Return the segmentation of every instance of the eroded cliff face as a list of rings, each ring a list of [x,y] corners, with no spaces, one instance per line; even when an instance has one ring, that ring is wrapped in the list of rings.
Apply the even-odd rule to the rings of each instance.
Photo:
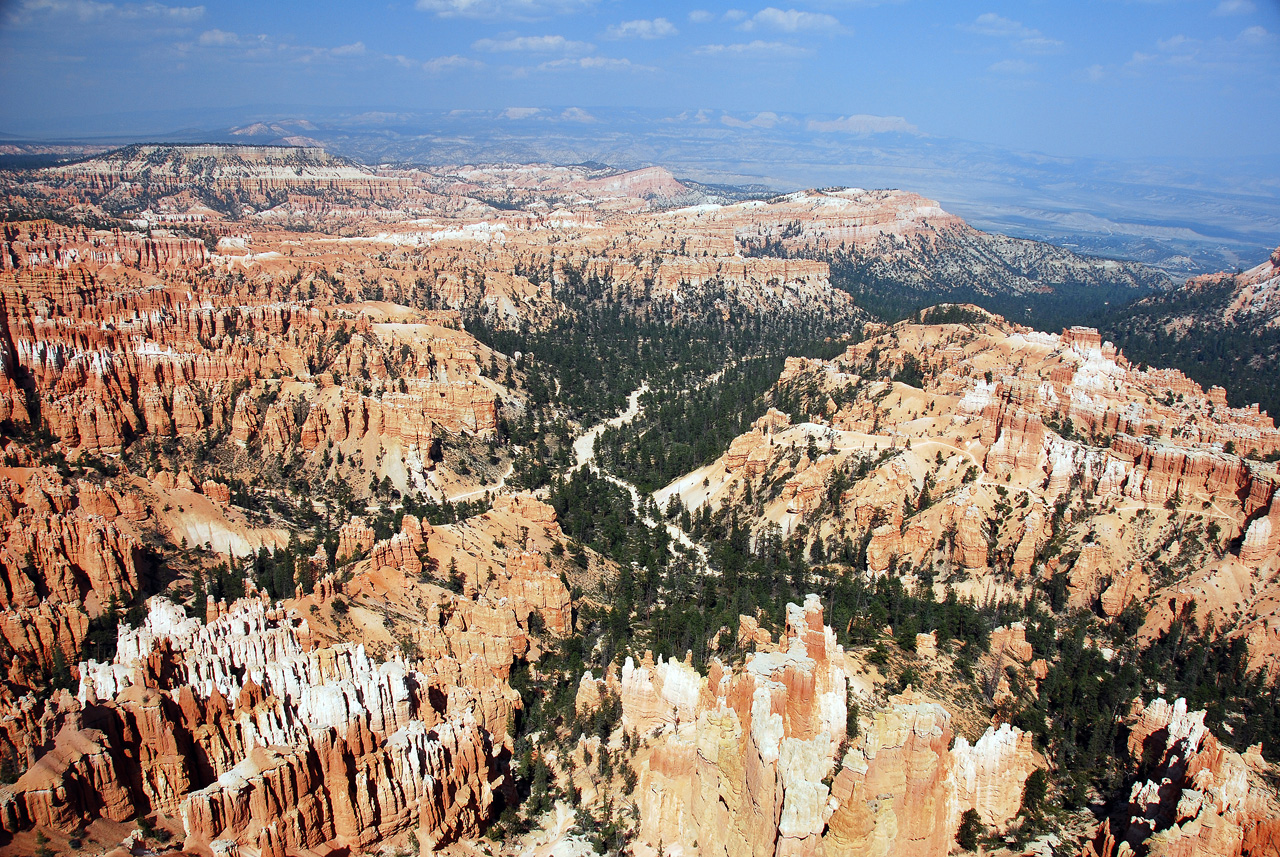
[[[240,445],[254,444],[280,456],[298,446],[307,454],[323,444],[343,444],[370,436],[425,450],[441,431],[487,433],[496,427],[495,389],[475,381],[479,345],[445,327],[428,326],[408,333],[371,326],[368,318],[302,301],[281,303],[268,287],[258,295],[227,294],[193,270],[166,272],[160,279],[140,269],[140,283],[129,283],[128,266],[99,266],[79,259],[69,266],[0,273],[6,311],[0,411],[16,425],[32,420],[22,389],[35,389],[42,425],[70,450],[117,454],[138,438],[230,434]],[[335,386],[335,378],[377,379],[354,389]],[[291,377],[296,383],[280,385],[279,376]]]
[[[1280,853],[1280,808],[1273,789],[1266,781],[1269,769],[1255,746],[1242,755],[1222,746],[1204,725],[1205,711],[1190,712],[1183,698],[1171,703],[1159,698],[1144,706],[1138,703],[1130,714],[1132,723],[1128,741],[1129,763],[1137,768],[1137,781],[1133,783],[1127,803],[1119,807],[1110,820],[1101,824],[1083,851],[1084,857],[1118,857],[1125,854],[1142,853],[1164,857],[1227,857],[1273,855]]]
[[[544,552],[561,534],[553,509],[526,494],[511,495],[500,507],[467,523],[434,527],[406,514],[393,537],[377,542],[342,575],[329,573],[326,554],[297,559],[318,577],[310,593],[299,588],[283,605],[245,581],[252,596],[231,604],[208,597],[207,625],[167,599],[154,597],[140,626],[121,624],[112,661],[75,663],[91,621],[140,592],[142,572],[120,559],[100,532],[129,535],[155,523],[160,498],[219,502],[218,483],[198,488],[186,473],[96,483],[64,481],[47,469],[31,468],[25,491],[7,481],[11,538],[38,538],[46,553],[7,567],[14,602],[5,606],[0,624],[14,657],[1,701],[0,757],[23,775],[0,795],[0,824],[5,834],[29,837],[32,828],[74,836],[97,818],[123,824],[141,816],[180,824],[190,848],[285,854],[321,846],[365,848],[414,835],[425,848],[480,835],[490,820],[496,795],[509,791],[510,730],[523,703],[509,681],[514,666],[532,652],[535,636],[564,637],[571,629],[572,605],[562,572]],[[461,593],[441,588],[431,575],[441,556],[471,557]],[[78,694],[56,693],[46,702],[22,690],[43,687],[60,658],[78,678]],[[42,588],[61,579],[69,588],[51,593]],[[527,539],[522,550],[504,546],[518,536]],[[79,525],[90,535],[72,539]]]
[[[888,708],[874,712],[851,743],[848,736],[849,687],[844,652],[823,620],[820,599],[811,595],[803,605],[788,605],[785,636],[775,645],[767,643],[735,670],[713,659],[705,677],[681,662],[625,661],[618,684],[625,728],[651,738],[652,749],[641,766],[637,800],[644,840],[707,855],[788,855],[827,854],[946,855],[965,809],[976,808],[985,822],[998,829],[1018,814],[1024,782],[1038,764],[1029,735],[1007,725],[989,729],[974,745],[953,736],[946,708],[912,691],[890,698]],[[598,680],[585,676],[578,692],[578,706],[592,706],[599,697]],[[760,636],[744,622],[746,641]]]
[[[479,724],[470,692],[401,661],[375,661],[359,643],[317,647],[304,618],[255,598],[238,602],[206,626],[163,598],[155,598],[141,627],[121,630],[116,658],[110,663],[82,663],[79,694],[58,700],[54,746],[13,785],[0,790],[0,823],[9,833],[32,826],[71,830],[99,815],[121,822],[150,812],[181,819],[189,848],[233,849],[240,846],[279,855],[326,844],[363,849],[412,829],[429,845],[479,833],[504,782],[499,740]]]
[[[837,806],[830,819],[826,854],[947,854],[953,847],[963,813],[975,809],[984,823],[1000,831],[1019,813],[1025,781],[1038,765],[1029,735],[1006,724],[988,729],[973,746],[960,736],[953,739],[950,714],[943,706],[909,690],[890,699],[889,709],[875,713],[870,726],[844,757],[831,789]]]

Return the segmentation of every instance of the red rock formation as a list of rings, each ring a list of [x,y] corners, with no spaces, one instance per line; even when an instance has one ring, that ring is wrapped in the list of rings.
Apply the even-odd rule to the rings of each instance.
[[[115,664],[83,663],[80,695],[83,717],[74,699],[61,702],[66,716],[53,748],[0,798],[0,826],[9,833],[35,825],[70,830],[99,815],[121,821],[155,811],[182,818],[189,847],[209,848],[217,839],[266,851],[293,851],[325,845],[366,848],[404,830],[417,830],[421,840],[433,844],[479,834],[501,781],[489,735],[468,709],[454,710],[454,694],[432,695],[438,679],[395,662],[377,664],[353,643],[314,649],[304,620],[248,598],[204,626],[164,599],[154,599],[143,627],[122,632]]]
[[[1017,469],[1043,469],[1046,431],[1040,415],[1026,412],[1020,408],[1001,409],[994,404],[983,410],[982,441],[989,446],[984,468],[991,473],[999,476]]]
[[[801,459],[794,476],[788,479],[784,485],[781,496],[787,503],[788,514],[808,515],[816,511],[825,499],[827,482],[836,463],[833,457],[820,458],[815,462],[810,462],[807,457]]]
[[[197,239],[162,236],[152,237],[143,233],[132,232],[92,230],[82,227],[69,227],[42,220],[16,224],[7,229],[0,239],[0,270],[14,270],[48,268],[66,268],[76,265],[122,265],[150,271],[202,265],[208,260],[205,244]]]
[[[387,541],[380,542],[374,545],[372,555],[372,569],[375,574],[384,569],[395,569],[407,577],[418,577],[422,572],[423,566],[421,554],[425,546],[425,538],[421,523],[413,515],[405,515],[402,519],[402,531]]]
[[[892,524],[884,524],[872,530],[866,553],[868,571],[877,574],[887,573],[892,562],[901,553],[902,541],[900,529]]]
[[[963,512],[958,515],[954,552],[954,561],[964,569],[978,570],[987,568],[989,564],[989,549],[985,529],[985,521],[980,509],[975,506],[969,505],[963,507]]]
[[[737,645],[744,650],[768,651],[773,648],[772,637],[768,631],[760,627],[756,618],[745,615],[739,615],[739,627],[737,635]]]
[[[1269,504],[1267,515],[1256,519],[1250,523],[1241,546],[1239,556],[1242,563],[1256,568],[1272,556],[1280,545],[1280,502],[1273,496]]]
[[[1100,604],[1105,614],[1112,617],[1119,616],[1130,603],[1145,601],[1150,592],[1149,577],[1138,567],[1118,572],[1110,584],[1100,595]]]
[[[339,528],[339,538],[336,557],[339,561],[355,557],[372,549],[376,540],[375,531],[360,518],[354,518]]]
[[[771,406],[765,414],[752,423],[752,427],[768,435],[791,426],[790,416]]]
[[[874,847],[887,854],[945,855],[951,848],[961,815],[970,807],[978,810],[987,824],[1000,828],[1018,813],[1024,782],[1037,765],[1029,735],[1007,726],[989,729],[972,748],[962,737],[951,747],[950,715],[939,705],[910,690],[891,699],[891,709],[877,713],[867,734],[846,755],[831,789],[838,806],[829,821],[828,845],[855,854]]]
[[[1280,805],[1261,773],[1266,766],[1255,748],[1242,756],[1220,745],[1204,726],[1204,711],[1189,713],[1184,699],[1171,704],[1159,698],[1135,711],[1128,744],[1131,765],[1145,760],[1152,765],[1153,779],[1133,784],[1125,816],[1101,824],[1083,852],[1084,857],[1116,857],[1139,848],[1150,853],[1183,857],[1258,857],[1275,854],[1276,818],[1280,817]]]
[[[740,672],[730,672],[714,659],[705,678],[678,662],[625,664],[620,688],[625,723],[643,733],[657,729],[660,735],[640,780],[641,835],[651,844],[691,846],[696,839],[699,854],[768,854],[861,853],[946,855],[964,810],[976,806],[991,825],[1002,826],[1017,813],[1024,782],[1036,764],[1029,736],[1007,726],[990,730],[972,747],[961,738],[952,749],[948,713],[911,692],[893,699],[890,711],[876,713],[873,726],[862,733],[842,761],[833,757],[846,732],[847,681],[841,652],[814,595],[803,606],[789,605],[786,635],[777,651],[750,655]],[[741,622],[740,637],[755,638],[750,622]],[[693,732],[676,727],[693,721]]]
[[[1007,658],[1022,664],[1030,662],[1034,655],[1032,647],[1026,638],[1026,630],[1024,624],[1015,622],[1008,626],[995,629],[991,632],[989,646],[993,656]]]
[[[1044,518],[1038,507],[1033,507],[1027,514],[1023,521],[1022,533],[1014,553],[1011,569],[1016,576],[1024,577],[1030,574],[1032,570],[1032,565],[1038,552]]]
[[[520,492],[512,494],[501,494],[494,498],[492,511],[496,513],[507,513],[543,528],[547,533],[555,537],[562,535],[554,509],[528,492]]]
[[[258,408],[247,392],[240,396],[236,403],[234,412],[232,416],[232,438],[241,445],[246,445],[256,437],[261,427],[261,416]]]
[[[754,479],[763,473],[768,466],[772,453],[772,449],[769,439],[756,429],[734,439],[723,459],[726,473],[731,474],[741,471],[746,479]]]
[[[118,764],[105,735],[97,730],[80,728],[73,719],[58,732],[53,747],[22,775],[7,794],[0,794],[0,827],[9,832],[37,827],[70,830],[80,825],[88,810],[94,815],[122,822],[133,818],[136,812],[126,770]]]
[[[213,480],[206,480],[201,483],[200,489],[203,494],[215,502],[225,506],[230,504],[231,495],[229,486]]]
[[[1236,456],[1171,446],[1151,440],[1117,434],[1111,445],[1112,453],[1132,462],[1134,467],[1133,475],[1129,480],[1127,493],[1131,498],[1161,504],[1176,495],[1187,498],[1194,494],[1237,493],[1248,488],[1252,480],[1246,463]]]
[[[598,710],[601,704],[605,686],[604,680],[593,678],[591,671],[586,671],[580,681],[577,693],[575,697],[575,710],[580,717],[585,717]]]
[[[569,591],[559,575],[551,570],[541,554],[535,551],[522,551],[509,553],[506,566],[507,580],[500,584],[501,592],[514,602],[516,613],[522,622],[527,623],[529,614],[535,611],[540,615],[548,632],[557,637],[566,636],[572,629],[572,609]]]
[[[142,542],[121,508],[132,509],[131,496],[87,481],[65,482],[51,470],[32,469],[22,490],[11,480],[0,481],[0,508],[4,509],[0,531],[0,635],[9,654],[6,679],[13,688],[35,688],[54,666],[55,653],[60,651],[66,663],[75,663],[88,630],[89,618],[101,614],[110,604],[127,605],[138,592],[143,572]]]

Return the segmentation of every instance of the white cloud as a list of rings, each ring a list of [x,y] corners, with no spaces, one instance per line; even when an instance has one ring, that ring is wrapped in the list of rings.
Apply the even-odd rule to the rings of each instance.
[[[742,21],[748,17],[748,13],[743,10],[737,9],[729,9],[722,16],[723,20],[733,22]]]
[[[195,45],[206,50],[215,51],[224,59],[261,61],[275,59],[288,62],[308,62],[318,59],[330,58],[330,51],[319,48],[278,43],[265,34],[239,34],[215,28],[203,32],[197,37]],[[179,43],[176,48],[181,52],[188,51],[193,47],[191,43]]]
[[[1222,0],[1214,11],[1214,15],[1222,16],[1246,14],[1252,13],[1256,8],[1254,3],[1249,0]]]
[[[1064,46],[1063,41],[1042,37],[1031,37],[1020,40],[1015,46],[1029,54],[1047,54],[1058,53]]]
[[[782,10],[775,7],[767,7],[739,25],[742,30],[752,30],[758,28],[767,28],[791,33],[816,30],[837,31],[841,29],[840,22],[832,15],[802,11],[794,9]]]
[[[202,17],[206,11],[204,6],[181,7],[171,6],[155,3],[150,3],[140,6],[126,5],[119,7],[122,17],[152,17],[165,19],[174,22],[192,22]]]
[[[1091,82],[1097,83],[1105,79],[1106,75],[1106,70],[1101,64],[1094,64],[1085,69],[1086,78]]]
[[[666,18],[660,17],[652,20],[643,19],[627,21],[609,27],[607,31],[608,37],[614,39],[644,39],[649,40],[673,36],[678,33],[677,28]]]
[[[584,42],[570,40],[560,35],[547,35],[545,36],[526,36],[503,39],[480,39],[472,44],[473,49],[491,52],[530,52],[553,53],[584,53],[594,49],[594,45]]]
[[[571,107],[566,109],[561,113],[559,118],[566,121],[571,121],[585,123],[593,123],[598,121],[595,117],[588,112],[580,108],[575,107]]]
[[[831,120],[809,120],[806,126],[809,130],[821,132],[837,132],[863,135],[881,133],[900,133],[919,134],[918,128],[900,116],[881,116],[865,114],[856,114]]]
[[[709,11],[700,9],[688,12],[688,20],[692,23],[699,24],[711,22],[715,18],[714,14]]]
[[[265,34],[242,34],[215,28],[201,32],[194,42],[178,43],[174,48],[181,54],[197,48],[216,53],[222,59],[240,61],[302,63],[371,62],[387,62],[407,70],[422,70],[428,73],[438,73],[466,67],[482,67],[482,63],[456,55],[436,58],[425,62],[403,55],[394,55],[371,50],[361,41],[330,47],[323,47],[278,41]]]
[[[569,14],[586,10],[594,6],[598,0],[417,0],[416,7],[420,10],[434,13],[440,17],[491,18],[501,18],[523,20],[535,20],[559,14]]]
[[[1180,34],[1156,42],[1156,51],[1135,51],[1125,68],[1133,73],[1147,68],[1160,68],[1174,71],[1184,79],[1198,79],[1210,75],[1246,75],[1256,72],[1257,62],[1274,57],[1277,37],[1263,26],[1253,25],[1242,30],[1232,39],[1217,37],[1206,41]]]
[[[51,18],[72,16],[83,22],[111,20],[146,21],[176,25],[193,23],[204,16],[205,6],[171,6],[155,2],[140,4],[118,4],[93,0],[23,0],[13,7],[7,19],[10,24],[17,26],[31,25],[39,17]]]
[[[1164,40],[1157,40],[1157,46],[1161,51],[1170,52],[1192,44],[1192,40],[1185,35],[1179,34]]]
[[[1019,59],[1008,59],[994,63],[988,67],[988,71],[999,74],[1012,75],[1026,75],[1032,73],[1037,70],[1036,64]]]
[[[458,55],[448,55],[431,59],[422,63],[423,70],[431,74],[441,74],[459,70],[480,68],[484,65],[476,60]]]
[[[577,58],[564,58],[543,63],[538,66],[540,70],[562,70],[569,69],[615,71],[653,71],[652,67],[634,64],[630,60],[623,58],[612,58],[595,56]]]
[[[785,43],[772,41],[755,40],[748,43],[716,44],[707,44],[696,49],[693,53],[704,56],[752,56],[782,58],[802,56],[810,52],[805,48]]]
[[[1062,41],[1044,36],[1039,30],[1029,27],[1022,23],[994,13],[985,13],[980,15],[972,22],[959,26],[963,30],[980,35],[1010,40],[1013,46],[1022,51],[1031,54],[1047,54],[1059,52],[1065,46]]]
[[[240,37],[236,34],[216,28],[202,32],[198,38],[198,44],[205,46],[227,46],[240,44]]]
[[[1003,37],[1016,37],[1023,38],[1038,35],[1038,31],[1029,28],[1021,23],[1001,16],[995,13],[985,13],[978,16],[974,22],[961,26],[966,30],[983,35]]]
[[[95,2],[91,0],[25,0],[15,7],[12,13],[12,20],[16,23],[30,23],[31,18],[38,14],[57,15],[73,15],[82,21],[88,21],[108,15],[115,10],[115,4]]]
[[[1275,36],[1268,31],[1261,25],[1254,25],[1243,30],[1236,39],[1238,43],[1250,45],[1262,45],[1273,41]]]
[[[540,108],[524,107],[508,107],[500,114],[500,118],[504,118],[514,120],[521,120],[533,117],[543,112]]]

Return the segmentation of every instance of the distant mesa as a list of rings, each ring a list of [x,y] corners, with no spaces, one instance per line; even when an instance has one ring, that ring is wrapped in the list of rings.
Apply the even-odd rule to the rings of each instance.
[[[225,144],[170,145],[165,144],[134,144],[69,165],[50,169],[51,174],[71,176],[113,172],[137,178],[145,173],[149,181],[166,175],[216,178],[245,175],[249,169],[262,171],[272,167],[344,169],[367,174],[367,170],[346,159],[333,156],[318,146],[245,145]]]

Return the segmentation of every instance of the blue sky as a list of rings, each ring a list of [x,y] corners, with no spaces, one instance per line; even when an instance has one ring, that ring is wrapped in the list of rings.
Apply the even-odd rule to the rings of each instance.
[[[0,0],[0,131],[30,134],[102,113],[277,105],[403,109],[641,107],[673,111],[728,110],[728,121],[770,123],[772,113],[805,114],[811,130],[855,134],[887,130],[956,137],[1049,154],[1119,157],[1277,155],[1280,151],[1280,8],[1279,0],[976,2],[841,0],[695,4],[609,0],[414,0],[381,3],[64,0]]]

